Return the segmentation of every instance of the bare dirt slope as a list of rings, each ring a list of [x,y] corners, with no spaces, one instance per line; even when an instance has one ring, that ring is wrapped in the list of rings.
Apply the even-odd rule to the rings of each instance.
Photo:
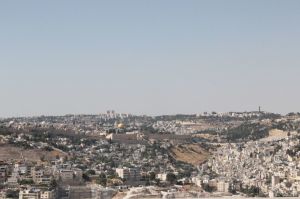
[[[287,131],[283,131],[278,129],[273,129],[269,131],[269,136],[265,138],[259,139],[262,141],[267,141],[265,142],[269,141],[280,140],[288,137],[288,133]]]
[[[5,160],[12,160],[10,159],[17,160],[21,160],[23,155],[25,160],[34,161],[38,161],[43,157],[46,159],[54,159],[57,155],[61,157],[63,157],[66,155],[56,150],[50,151],[46,151],[39,149],[34,149],[24,150],[23,148],[19,148],[11,145],[0,145],[0,161]]]
[[[209,155],[210,155],[208,151],[204,150],[200,145],[196,144],[188,144],[184,145],[180,145],[172,148],[171,151],[171,155],[177,160],[191,164],[196,166],[202,163],[208,159]]]

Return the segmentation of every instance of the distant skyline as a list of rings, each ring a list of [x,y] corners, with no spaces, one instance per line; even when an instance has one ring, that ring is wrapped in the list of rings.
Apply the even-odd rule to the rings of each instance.
[[[124,113],[156,115],[181,113],[186,114],[216,111],[221,112],[258,110],[259,105],[266,111],[285,114],[289,112],[300,112],[299,76],[300,72],[300,0],[251,0],[246,1],[234,0],[223,1],[219,0],[171,0],[83,1],[75,0],[57,1],[45,1],[29,0],[27,1],[0,1],[0,117],[78,114],[99,114],[111,109]]]

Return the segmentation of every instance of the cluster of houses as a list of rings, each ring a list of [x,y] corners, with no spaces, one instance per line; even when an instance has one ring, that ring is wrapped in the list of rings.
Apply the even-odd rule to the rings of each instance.
[[[200,186],[207,184],[220,192],[225,192],[236,191],[243,192],[251,187],[255,187],[259,188],[259,195],[264,196],[276,197],[277,196],[297,196],[300,192],[300,163],[299,159],[300,155],[299,149],[300,145],[299,138],[296,132],[292,135],[282,139],[264,139],[257,141],[252,141],[244,143],[238,143],[222,144],[209,160],[200,167],[200,171],[198,176],[194,178],[194,182]]]
[[[233,126],[240,124],[241,120],[224,120],[220,118],[215,119],[209,115],[203,121],[203,117],[180,120],[166,120],[156,121],[152,118],[144,116],[136,117],[129,115],[123,115],[110,111],[102,115],[72,115],[57,117],[20,118],[0,120],[0,146],[7,146],[14,147],[24,150],[37,150],[45,154],[55,152],[56,156],[37,157],[34,161],[27,156],[19,158],[6,156],[0,164],[0,198],[11,197],[40,199],[53,198],[96,198],[101,196],[110,197],[118,191],[132,187],[147,186],[154,186],[160,188],[163,195],[183,195],[187,193],[197,193],[192,196],[222,196],[235,194],[261,196],[298,196],[300,192],[300,143],[297,131],[290,133],[286,136],[280,136],[270,139],[263,139],[255,141],[246,141],[238,143],[214,142],[206,144],[211,153],[209,159],[197,167],[197,166],[176,160],[172,154],[172,146],[194,143],[195,139],[191,134],[195,133],[201,128],[218,130],[227,128],[227,124]],[[285,128],[292,128],[286,122],[299,120],[294,118],[284,118],[287,120],[273,120],[278,123]],[[161,133],[144,131],[138,128],[146,124]],[[245,113],[244,116],[258,117],[263,113]],[[273,125],[272,119],[259,121],[268,126]],[[188,184],[190,188],[183,187]],[[236,118],[236,113],[231,116]]]

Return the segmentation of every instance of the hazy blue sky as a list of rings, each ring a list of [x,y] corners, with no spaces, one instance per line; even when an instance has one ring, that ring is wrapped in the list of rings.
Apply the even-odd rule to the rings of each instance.
[[[300,0],[209,0],[205,1],[197,0],[109,0],[105,1],[61,0],[42,1],[38,0],[14,1],[0,1],[0,116],[49,115],[72,113],[97,113],[104,112],[108,109],[114,109],[118,112],[127,112],[142,114],[198,113],[204,111],[233,111],[256,110],[260,104],[264,110],[283,113],[300,111]]]

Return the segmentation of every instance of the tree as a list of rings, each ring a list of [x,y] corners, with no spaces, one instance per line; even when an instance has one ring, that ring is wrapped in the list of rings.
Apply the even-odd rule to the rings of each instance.
[[[156,178],[158,179],[155,179],[156,185],[159,186],[160,184],[160,179]]]
[[[175,174],[173,173],[168,173],[166,177],[166,180],[172,184],[176,183],[177,179]]]
[[[229,189],[228,188],[229,193],[236,194],[236,190],[234,186],[232,185],[234,184],[230,184]]]
[[[97,179],[96,181],[98,185],[99,184],[103,186],[106,186],[107,182],[107,179],[105,173],[101,173]]]
[[[88,173],[84,173],[83,172],[82,177],[85,181],[90,181],[90,177],[86,174]]]
[[[290,188],[292,185],[292,183],[290,182],[286,182],[285,184],[287,188]]]
[[[50,188],[55,189],[57,187],[57,183],[55,179],[52,179],[50,183]]]
[[[87,174],[91,175],[95,175],[96,174],[95,170],[89,170],[88,169]]]
[[[149,180],[147,180],[145,184],[146,186],[150,186],[151,185]]]
[[[9,198],[19,198],[19,191],[9,190],[6,192],[6,197]]]
[[[40,158],[40,159],[43,163],[45,160],[45,155],[42,155]]]
[[[49,146],[45,146],[44,149],[44,150],[49,151],[53,151],[53,148]]]
[[[34,184],[34,181],[31,179],[28,180],[24,179],[18,182],[20,183],[18,184],[23,185],[30,185]]]
[[[155,181],[156,176],[154,172],[150,172],[149,176],[149,180],[153,181],[154,179]]]
[[[63,163],[64,162],[68,161],[68,157],[66,155],[63,159]]]
[[[204,191],[208,192],[212,193],[211,192],[215,191],[215,187],[213,187],[208,184],[203,184],[202,186]]]
[[[241,192],[245,193],[246,194],[248,195],[246,196],[253,197],[258,196],[260,195],[260,191],[259,187],[251,186],[250,189],[247,185],[246,188],[241,190]]]

